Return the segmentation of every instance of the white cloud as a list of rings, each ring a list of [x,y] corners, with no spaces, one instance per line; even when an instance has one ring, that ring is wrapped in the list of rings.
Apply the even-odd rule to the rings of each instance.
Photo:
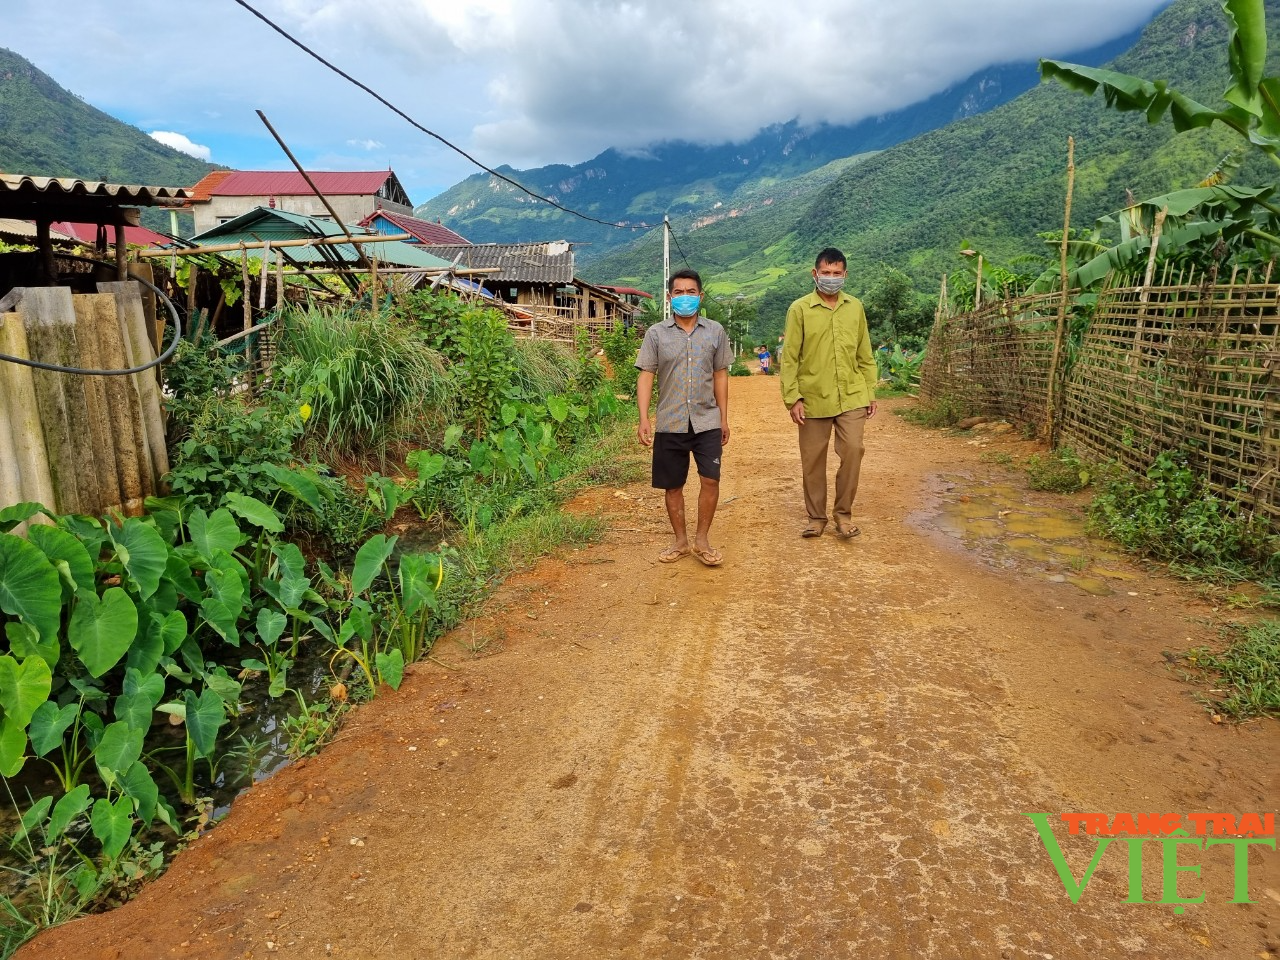
[[[765,125],[788,121],[846,123],[894,110],[937,92],[989,64],[1069,55],[1134,29],[1169,0],[812,0],[403,0],[394,4],[349,0],[251,0],[254,6],[312,49],[379,93],[426,127],[492,166],[582,162],[609,146],[634,152],[665,139],[710,143],[748,138]],[[123,6],[76,0],[5,0],[5,43],[72,90],[92,90],[93,105],[148,130],[188,129],[227,163],[246,168],[277,165],[281,152],[253,112],[260,108],[303,162],[354,150],[383,150],[386,162],[425,170],[422,182],[406,185],[417,198],[476,171],[473,166],[326,68],[236,4],[193,4],[175,21],[169,0],[134,0]],[[194,34],[220,67],[212,78],[206,57],[180,58],[167,67],[165,84],[140,98],[128,67],[143,50],[172,49]]]
[[[152,131],[149,136],[161,143],[174,149],[194,157],[207,161],[211,161],[211,147],[195,143],[186,136],[177,132],[167,131]]]

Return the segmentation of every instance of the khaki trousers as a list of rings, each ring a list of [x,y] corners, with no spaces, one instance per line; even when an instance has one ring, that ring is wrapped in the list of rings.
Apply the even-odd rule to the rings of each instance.
[[[864,453],[863,433],[868,409],[864,407],[845,412],[835,417],[821,418],[809,417],[798,427],[804,497],[808,516],[811,521],[827,522],[827,456],[832,427],[835,431],[835,449],[841,463],[837,471],[834,518],[838,526],[852,523],[852,507],[858,488],[861,463]]]

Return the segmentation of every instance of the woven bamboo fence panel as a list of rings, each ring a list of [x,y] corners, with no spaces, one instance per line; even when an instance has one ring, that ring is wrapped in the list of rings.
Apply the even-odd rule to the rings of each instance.
[[[1221,284],[1192,273],[1168,271],[1151,287],[1116,279],[1101,292],[1089,326],[1078,345],[1066,344],[1061,362],[1069,372],[1062,385],[1056,440],[1092,460],[1117,462],[1142,474],[1162,451],[1184,450],[1213,493],[1236,501],[1280,527],[1280,284],[1243,275]],[[1047,420],[1049,375],[1056,324],[1058,294],[996,302],[976,311],[937,319],[922,372],[921,398],[929,402],[949,398],[975,413],[1000,416],[1039,426]]]
[[[991,302],[977,310],[951,316],[940,316],[935,324],[922,368],[920,397],[928,402],[948,397],[971,411],[1038,425],[1045,420],[1049,376],[1060,296],[1049,294]]]
[[[1149,287],[1116,287],[1103,292],[1064,389],[1060,442],[1101,460],[1114,460],[1143,473],[1159,453],[1183,448],[1212,490],[1280,523],[1280,285],[1242,280],[1228,284],[1206,283],[1188,275],[1184,281]]]

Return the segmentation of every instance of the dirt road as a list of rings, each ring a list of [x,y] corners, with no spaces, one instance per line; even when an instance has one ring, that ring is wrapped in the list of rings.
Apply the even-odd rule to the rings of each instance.
[[[595,491],[576,506],[612,517],[603,544],[547,561],[506,584],[482,618],[436,646],[451,669],[421,664],[399,691],[360,709],[334,745],[244,794],[225,822],[182,854],[169,872],[125,908],[47,933],[19,954],[22,960],[173,957],[856,958],[1250,958],[1280,955],[1280,855],[1255,847],[1248,861],[1253,905],[1232,904],[1231,848],[1181,848],[1182,896],[1207,895],[1200,905],[1130,904],[1125,843],[1112,844],[1078,904],[1072,904],[1025,812],[1268,812],[1280,796],[1280,740],[1275,722],[1214,726],[1160,654],[1214,639],[1217,613],[1188,586],[1139,571],[1108,597],[982,560],[935,524],[940,474],[980,481],[1016,472],[979,457],[983,450],[1030,451],[1014,439],[969,440],[918,429],[885,410],[870,424],[856,540],[804,540],[795,440],[772,377],[731,380],[733,428],[714,539],[726,555],[724,568],[654,562],[667,537],[661,499],[644,485]],[[1096,840],[1057,833],[1077,880],[1092,857]],[[1161,847],[1146,844],[1146,900],[1161,900]]]

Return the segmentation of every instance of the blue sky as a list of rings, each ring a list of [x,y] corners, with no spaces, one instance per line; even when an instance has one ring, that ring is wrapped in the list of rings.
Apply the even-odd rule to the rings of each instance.
[[[710,143],[746,139],[764,125],[787,121],[847,123],[909,105],[990,64],[1067,55],[1121,35],[1143,23],[1165,0],[788,0],[350,0],[248,0],[254,7],[425,125],[491,166],[583,162],[609,147],[637,149],[668,138]],[[4,44],[100,109],[212,161],[241,169],[283,169],[290,166],[253,111],[262,109],[304,164],[313,169],[395,169],[416,204],[424,202],[477,169],[293,47],[232,0],[102,2],[98,0],[5,0]]]

